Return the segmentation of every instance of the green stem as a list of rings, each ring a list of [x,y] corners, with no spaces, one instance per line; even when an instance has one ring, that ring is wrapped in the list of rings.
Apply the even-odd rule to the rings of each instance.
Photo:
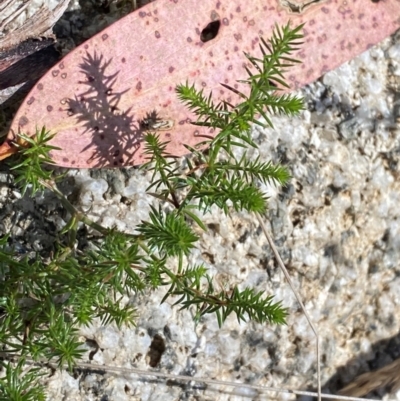
[[[61,202],[65,209],[78,221],[80,221],[94,229],[104,235],[106,235],[109,233],[109,229],[105,228],[97,223],[93,221],[80,212],[69,202],[61,191],[57,187],[54,181],[52,182],[40,179],[40,183],[45,187],[53,192]]]

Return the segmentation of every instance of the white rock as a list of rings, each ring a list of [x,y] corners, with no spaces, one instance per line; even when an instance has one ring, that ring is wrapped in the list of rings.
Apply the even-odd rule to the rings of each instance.
[[[94,334],[94,338],[100,348],[104,349],[115,348],[119,345],[119,343],[121,335],[119,331],[113,327],[111,326],[101,326]]]

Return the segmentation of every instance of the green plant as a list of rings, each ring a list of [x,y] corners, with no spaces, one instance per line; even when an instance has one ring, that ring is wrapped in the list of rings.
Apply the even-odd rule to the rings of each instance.
[[[15,400],[28,401],[44,401],[46,398],[43,387],[38,384],[38,380],[43,374],[41,373],[39,368],[32,368],[24,372],[24,368],[25,362],[24,358],[20,358],[16,364],[7,363],[1,360],[0,365],[5,369],[5,377],[0,380],[0,400],[3,401]]]
[[[46,144],[52,136],[44,128],[33,138],[22,136],[19,141],[19,160],[13,168],[24,193],[29,188],[31,194],[47,189],[52,190],[72,217],[60,235],[51,261],[38,254],[35,258],[19,257],[7,244],[7,237],[0,239],[0,277],[2,284],[0,295],[0,335],[4,352],[10,356],[29,357],[36,361],[55,360],[60,368],[67,366],[71,370],[83,352],[76,335],[78,325],[89,325],[96,318],[100,318],[103,323],[134,324],[136,312],[134,306],[121,304],[122,296],[137,293],[145,293],[162,286],[168,287],[163,301],[172,296],[181,309],[192,308],[196,321],[206,314],[215,313],[220,327],[230,314],[234,313],[239,321],[249,318],[259,322],[283,324],[288,313],[280,301],[273,303],[273,297],[248,287],[240,291],[238,287],[217,289],[205,266],[188,264],[187,259],[199,238],[193,229],[193,225],[207,230],[198,214],[205,213],[214,205],[226,213],[244,210],[261,214],[267,210],[267,195],[260,190],[258,182],[285,185],[290,177],[286,168],[263,161],[257,156],[253,161],[247,157],[247,148],[258,148],[251,137],[251,124],[273,126],[267,112],[295,115],[302,109],[301,98],[278,92],[287,86],[282,71],[298,62],[289,56],[300,44],[302,25],[293,29],[288,25],[275,30],[269,44],[261,39],[262,59],[245,54],[254,70],[247,69],[248,79],[239,82],[250,87],[248,95],[226,85],[222,86],[238,95],[242,102],[235,106],[225,101],[215,104],[211,93],[207,96],[188,83],[180,85],[176,88],[179,98],[199,117],[195,124],[217,129],[219,134],[199,144],[200,148],[187,147],[192,154],[187,160],[187,169],[182,173],[175,158],[165,152],[167,143],[161,141],[157,132],[150,132],[144,137],[148,162],[140,168],[152,171],[152,181],[147,191],[160,201],[159,209],[152,206],[148,221],[143,221],[136,229],[138,234],[130,235],[101,227],[76,209],[57,188],[56,182],[59,178],[41,164],[52,165],[48,152],[54,148]],[[85,223],[103,235],[84,251],[75,248],[78,223]],[[29,395],[12,396],[8,379],[0,381],[0,399],[29,400]],[[177,267],[173,270],[166,266],[173,257]],[[265,119],[265,124],[256,119],[259,114]],[[242,150],[240,157],[235,155],[237,148]],[[4,362],[8,373],[11,368]]]

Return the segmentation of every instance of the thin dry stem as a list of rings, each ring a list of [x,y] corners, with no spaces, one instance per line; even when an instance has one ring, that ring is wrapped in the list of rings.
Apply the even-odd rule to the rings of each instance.
[[[84,369],[109,372],[118,372],[122,374],[126,377],[127,374],[133,374],[141,376],[150,376],[175,380],[180,380],[188,382],[196,382],[205,383],[218,386],[226,386],[244,389],[250,389],[261,393],[270,392],[292,394],[299,396],[317,396],[326,399],[353,401],[375,401],[371,399],[361,398],[319,393],[307,391],[303,391],[271,387],[267,387],[245,383],[241,383],[228,381],[224,381],[201,377],[196,377],[180,375],[176,375],[162,372],[141,370],[142,369],[120,367],[105,365],[99,365],[91,363],[78,363],[77,367]],[[254,398],[254,394],[252,395],[242,394],[243,397]],[[46,361],[46,366],[57,368],[57,365],[49,364]],[[27,360],[27,362],[38,365],[38,362]]]
[[[320,367],[320,357],[319,340],[319,336],[316,328],[312,322],[304,306],[300,296],[296,289],[295,289],[285,266],[280,256],[278,251],[273,242],[271,237],[268,232],[267,228],[262,218],[259,214],[256,214],[258,220],[261,226],[269,244],[277,260],[279,265],[285,276],[297,300],[300,305],[305,316],[316,338],[317,369],[317,382],[318,400],[321,401],[321,390]]]

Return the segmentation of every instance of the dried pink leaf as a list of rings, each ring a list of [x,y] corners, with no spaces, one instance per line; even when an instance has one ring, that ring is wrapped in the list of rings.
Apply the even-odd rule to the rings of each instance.
[[[33,135],[36,129],[44,126],[57,134],[51,143],[63,150],[53,152],[52,157],[58,165],[68,167],[118,167],[143,163],[142,136],[148,125],[162,124],[151,128],[159,130],[163,138],[171,141],[168,151],[179,156],[188,152],[183,144],[195,145],[203,134],[214,134],[207,129],[190,125],[193,116],[179,101],[175,92],[176,85],[188,81],[207,92],[212,91],[214,99],[236,100],[231,93],[219,84],[224,83],[241,89],[236,80],[246,78],[244,52],[260,56],[259,37],[269,38],[275,25],[283,26],[291,19],[293,26],[304,23],[305,44],[296,56],[304,62],[292,70],[287,77],[293,89],[311,82],[323,74],[364,51],[388,36],[400,27],[400,0],[382,0],[377,3],[364,0],[316,0],[300,4],[292,3],[287,0],[253,0],[244,4],[236,0],[223,3],[218,0],[158,0],[127,16],[98,34],[69,54],[41,79],[26,98],[16,115],[6,142],[0,148],[0,159],[13,152],[12,141],[18,131]]]

